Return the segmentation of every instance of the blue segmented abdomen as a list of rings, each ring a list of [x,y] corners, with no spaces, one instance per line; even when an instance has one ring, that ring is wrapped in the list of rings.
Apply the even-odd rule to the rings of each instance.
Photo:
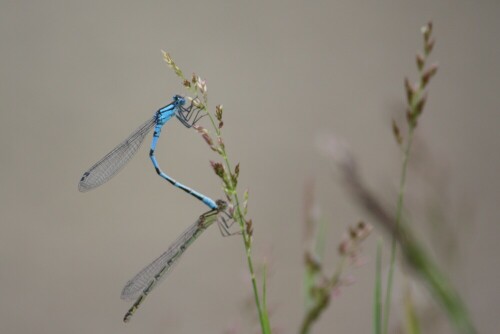
[[[217,209],[216,203],[210,198],[182,184],[171,177],[162,171],[160,167],[154,154],[159,137],[161,133],[162,126],[161,124],[157,124],[154,131],[153,138],[151,144],[150,154],[150,158],[157,174],[170,183],[176,187],[183,190],[196,198],[201,201],[211,209]]]

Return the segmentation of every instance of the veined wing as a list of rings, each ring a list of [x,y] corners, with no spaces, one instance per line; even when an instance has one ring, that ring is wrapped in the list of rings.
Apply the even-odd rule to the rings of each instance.
[[[78,188],[81,192],[85,192],[101,185],[106,182],[122,169],[138,150],[145,137],[155,124],[156,115],[155,115],[136,130],[127,138],[99,161],[91,167],[88,171],[84,173],[79,183]]]
[[[139,297],[143,294],[147,294],[159,283],[164,280],[184,252],[197,238],[200,234],[216,220],[216,215],[200,218],[190,226],[171,244],[167,250],[151,263],[144,268],[130,280],[126,284],[121,293],[121,299],[128,300],[133,300]],[[202,223],[199,219],[205,219]]]

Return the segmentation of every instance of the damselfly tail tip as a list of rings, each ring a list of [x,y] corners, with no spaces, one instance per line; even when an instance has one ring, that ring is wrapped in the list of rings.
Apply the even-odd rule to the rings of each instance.
[[[125,323],[128,323],[131,319],[133,315],[137,309],[137,308],[138,307],[134,306],[128,310],[123,319],[124,324]]]

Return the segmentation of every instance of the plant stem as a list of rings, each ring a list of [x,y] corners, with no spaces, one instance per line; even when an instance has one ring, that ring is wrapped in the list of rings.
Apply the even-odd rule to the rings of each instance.
[[[316,291],[317,295],[313,295],[313,306],[309,308],[303,320],[300,330],[300,334],[308,334],[313,323],[317,320],[324,310],[328,307],[330,300],[331,294],[331,290],[338,284],[345,264],[346,258],[345,256],[342,256],[331,279],[326,283],[326,285],[320,288]]]
[[[387,281],[385,301],[384,310],[383,333],[387,334],[388,330],[390,311],[393,283],[393,279],[395,268],[397,248],[397,238],[396,236],[400,227],[404,201],[404,193],[407,169],[411,147],[414,131],[414,127],[410,125],[407,143],[406,147],[404,151],[398,197],[396,220],[396,226],[392,238],[391,246],[390,265],[389,273]]]
[[[241,209],[235,182],[233,182],[233,174],[224,145],[222,144],[220,128],[216,124],[211,113],[207,109],[208,98],[206,92],[206,86],[204,80],[201,89],[198,85],[201,79],[193,74],[192,84],[185,77],[183,73],[167,52],[162,51],[164,59],[170,67],[183,82],[184,87],[192,93],[196,95],[199,90],[202,94],[204,103],[200,107],[209,117],[211,123],[216,132],[217,137],[220,141],[218,146],[217,151],[222,157],[225,163],[229,177],[225,193],[232,201],[237,213],[237,218],[242,234],[247,257],[247,261],[252,283],[253,291],[260,321],[262,333],[267,334],[271,333],[267,310],[263,310],[260,301],[251,253],[251,247],[252,239],[246,228],[246,221]]]
[[[252,258],[251,253],[251,236],[246,232],[244,216],[242,213],[239,198],[231,177],[229,177],[230,190],[230,194],[234,200],[235,206],[237,213],[237,219],[242,233],[244,245],[246,252],[247,262],[250,274],[254,297],[259,317],[262,333],[271,333],[268,321],[265,320],[269,318],[264,313],[260,300]],[[228,172],[231,176],[232,172],[231,166],[224,145],[220,145],[221,155],[227,168]],[[221,133],[220,129],[216,124],[211,114],[205,109],[214,128],[218,137],[220,137]]]
[[[376,275],[375,279],[374,300],[374,317],[373,322],[374,330],[374,334],[382,334],[382,322],[381,324],[382,316],[382,256],[382,241],[380,238],[377,244],[376,259]]]

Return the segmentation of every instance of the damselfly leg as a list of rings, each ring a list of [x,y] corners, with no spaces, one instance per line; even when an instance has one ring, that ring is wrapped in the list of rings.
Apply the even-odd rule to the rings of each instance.
[[[179,120],[182,124],[188,128],[190,128],[193,126],[204,117],[208,115],[205,113],[199,114],[203,110],[198,105],[200,104],[195,102],[199,98],[195,97],[197,98],[192,99],[189,107],[181,106],[177,114],[176,115]]]

